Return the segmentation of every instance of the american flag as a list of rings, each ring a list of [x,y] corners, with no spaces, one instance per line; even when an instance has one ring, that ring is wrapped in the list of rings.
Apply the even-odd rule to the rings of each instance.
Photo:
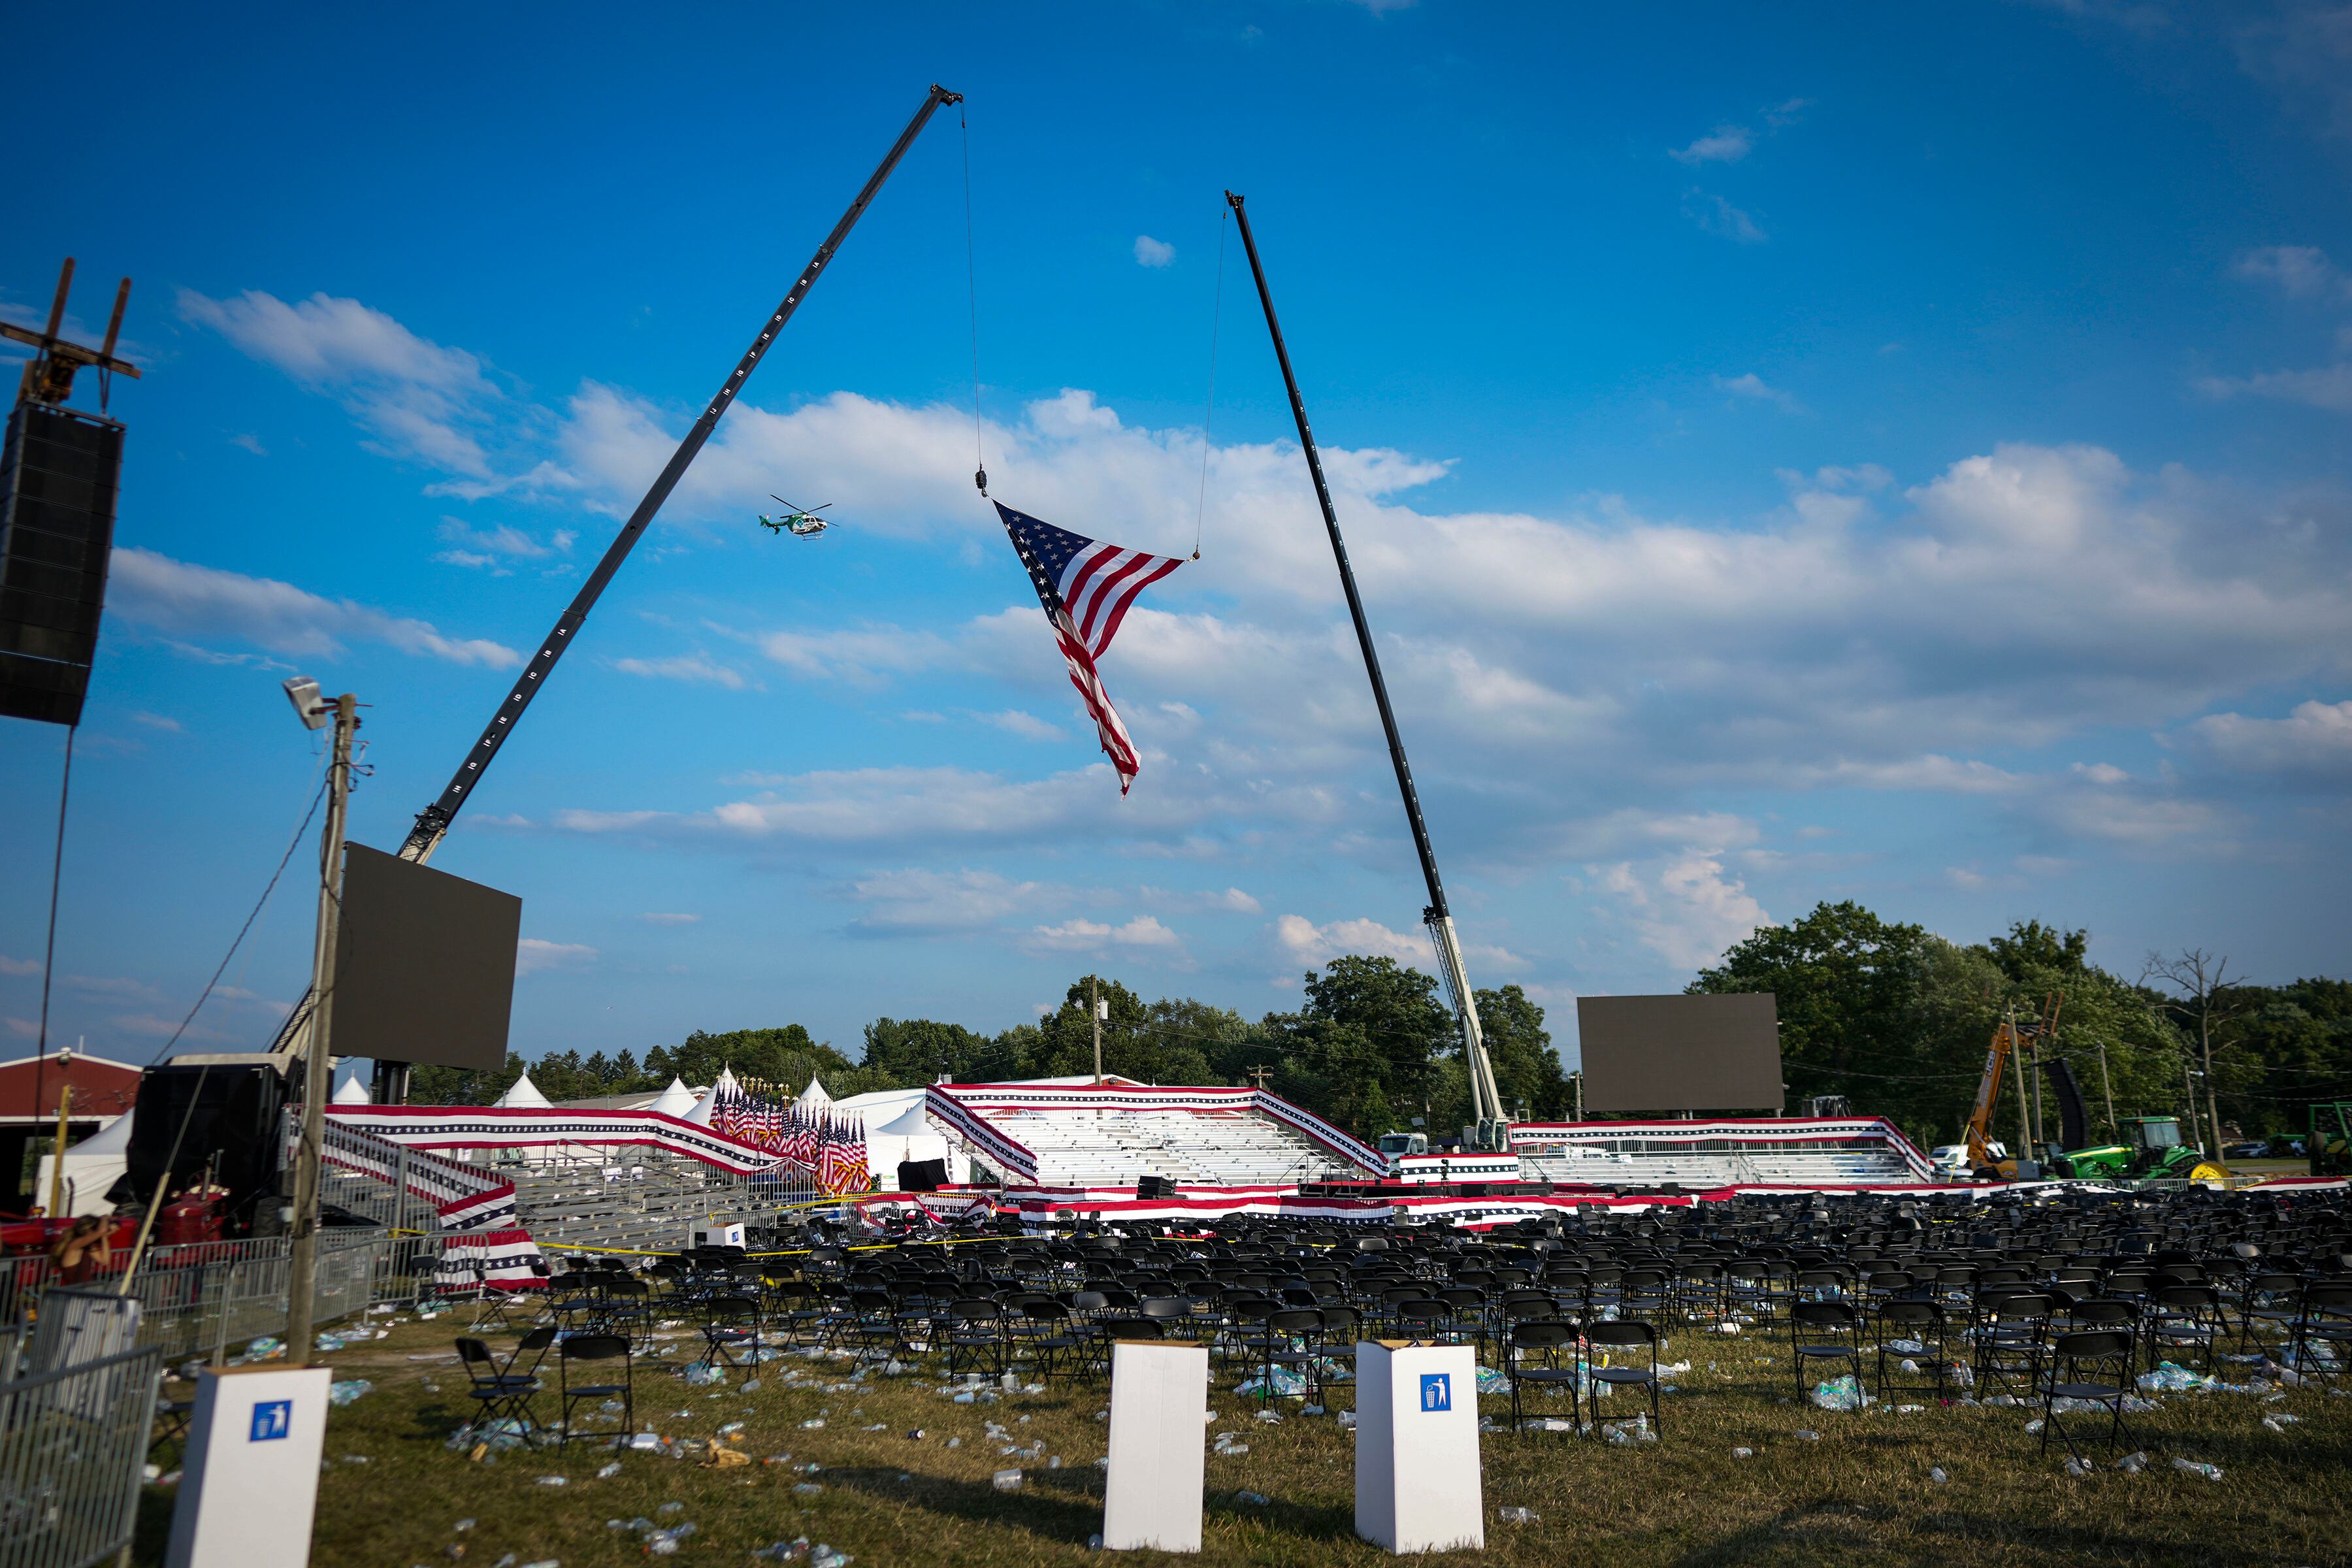
[[[1123,796],[1140,769],[1136,751],[1102,684],[1097,667],[1138,594],[1183,563],[1179,560],[1131,551],[1079,536],[997,503],[997,508],[1013,543],[1037,592],[1075,685],[1097,727],[1100,744],[1118,774]]]

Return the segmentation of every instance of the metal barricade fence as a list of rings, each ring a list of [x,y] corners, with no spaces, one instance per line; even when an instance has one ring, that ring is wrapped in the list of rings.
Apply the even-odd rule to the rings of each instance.
[[[139,1343],[161,1347],[169,1357],[223,1355],[244,1340],[282,1333],[287,1324],[291,1243],[281,1237],[152,1248],[140,1266],[128,1295],[142,1305]],[[400,1269],[429,1267],[438,1241],[392,1237],[373,1229],[322,1231],[313,1297],[315,1321],[322,1325],[365,1311],[374,1301],[415,1299],[414,1276]],[[0,1309],[19,1322],[36,1308],[55,1277],[44,1256],[0,1259]],[[100,1274],[82,1284],[81,1290],[103,1292],[120,1290],[120,1274]]]
[[[164,1351],[149,1345],[0,1384],[0,1568],[89,1568],[128,1551],[134,1531],[142,1478]]]

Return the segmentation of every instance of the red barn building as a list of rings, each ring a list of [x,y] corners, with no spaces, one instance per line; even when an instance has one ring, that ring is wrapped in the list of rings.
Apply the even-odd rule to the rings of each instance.
[[[142,1068],[62,1048],[45,1057],[28,1056],[0,1063],[0,1210],[22,1215],[37,1198],[28,1193],[37,1152],[44,1152],[54,1135],[61,1101],[67,1106],[68,1143],[89,1135],[132,1109],[141,1084]]]

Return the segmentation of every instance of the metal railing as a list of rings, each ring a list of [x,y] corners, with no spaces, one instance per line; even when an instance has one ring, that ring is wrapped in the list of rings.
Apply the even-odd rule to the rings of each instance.
[[[140,1490],[164,1350],[150,1344],[0,1383],[0,1568],[89,1568],[128,1551],[134,1531]]]
[[[232,1344],[256,1337],[281,1333],[287,1325],[291,1244],[283,1237],[153,1247],[142,1261],[128,1295],[140,1304],[139,1342],[176,1358],[192,1354],[223,1357]],[[322,1232],[313,1300],[315,1321],[323,1323],[363,1311],[377,1301],[415,1299],[415,1268],[428,1269],[440,1244],[429,1238],[394,1238],[370,1228]],[[39,1307],[56,1279],[46,1256],[0,1259],[0,1317],[17,1321]],[[121,1274],[109,1272],[82,1282],[81,1290],[111,1293],[121,1290]]]

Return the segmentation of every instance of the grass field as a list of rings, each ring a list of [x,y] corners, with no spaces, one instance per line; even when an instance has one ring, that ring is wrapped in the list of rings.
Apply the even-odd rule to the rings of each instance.
[[[1665,1401],[1662,1442],[1624,1447],[1555,1435],[1483,1436],[1488,1547],[1478,1561],[1533,1564],[2050,1563],[2314,1564],[2352,1562],[2352,1399],[2316,1393],[2178,1394],[2135,1421],[2151,1468],[2070,1479],[2056,1450],[2039,1458],[2025,1409],[1930,1405],[1918,1415],[1833,1413],[1794,1402],[1785,1339],[1675,1335],[1666,1358],[1693,1363]],[[674,1562],[754,1568],[753,1551],[804,1535],[866,1565],[1080,1563],[1100,1524],[1103,1387],[1086,1384],[961,1405],[939,1395],[940,1379],[910,1374],[842,1392],[784,1384],[786,1373],[840,1384],[848,1363],[793,1360],[760,1368],[760,1390],[689,1388],[677,1370],[692,1340],[638,1369],[638,1426],[705,1441],[739,1420],[753,1465],[722,1469],[643,1451],[622,1454],[617,1476],[597,1477],[616,1458],[603,1442],[505,1453],[477,1464],[444,1443],[472,1409],[456,1361],[414,1359],[447,1352],[464,1319],[446,1317],[327,1357],[338,1378],[367,1377],[374,1390],[331,1416],[312,1562],[325,1568],[492,1568],[558,1561],[566,1568],[605,1568],[646,1559],[641,1535],[607,1521],[693,1521]],[[1260,1425],[1250,1402],[1220,1390],[1210,1402],[1247,1455],[1208,1459],[1204,1561],[1307,1565],[1371,1563],[1386,1556],[1352,1534],[1352,1434],[1328,1415]],[[149,1487],[137,1557],[160,1563],[173,1493]],[[984,1433],[990,1420],[1062,1463],[1009,1458]],[[2219,1465],[2219,1482],[2172,1469],[2175,1456]],[[1496,1510],[1514,1504],[1539,1513],[1534,1524],[1499,1524]],[[995,1490],[992,1473],[1018,1465],[1021,1489]],[[2263,1415],[2299,1416],[2272,1431]]]

